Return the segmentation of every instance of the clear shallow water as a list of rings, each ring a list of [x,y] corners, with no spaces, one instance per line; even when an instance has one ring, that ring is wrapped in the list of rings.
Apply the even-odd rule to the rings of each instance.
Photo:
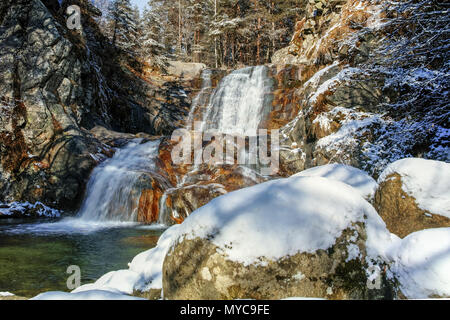
[[[94,223],[74,218],[69,218],[56,222],[39,222],[0,220],[0,291],[8,291],[21,296],[32,297],[44,291],[52,291],[56,290],[69,292],[66,286],[67,279],[70,275],[66,273],[67,267],[71,265],[78,265],[81,269],[81,284],[91,283],[109,271],[128,268],[128,263],[139,253],[154,247],[159,237],[164,230],[161,226],[141,226],[135,223],[105,222]]]

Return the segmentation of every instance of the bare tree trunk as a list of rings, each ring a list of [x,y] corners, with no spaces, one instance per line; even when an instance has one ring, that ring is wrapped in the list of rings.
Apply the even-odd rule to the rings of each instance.
[[[261,38],[260,33],[261,23],[261,19],[259,16],[258,20],[257,33],[257,63],[259,66],[260,62],[260,56]]]
[[[179,15],[178,19],[179,25],[179,52],[181,56],[182,48],[182,32],[181,27],[182,29],[181,14],[181,0],[179,0]]]
[[[273,18],[275,8],[274,1],[272,1],[271,6],[272,25],[272,55],[274,54],[276,49],[274,48],[276,47],[275,40],[275,23],[274,16]]]
[[[257,53],[256,62],[259,66],[260,62],[260,56],[261,38],[260,32],[261,26],[261,17],[258,17],[258,21],[256,29],[257,31],[257,44],[256,42],[257,48]],[[254,0],[255,11],[256,10],[258,10],[258,4],[257,0]]]
[[[215,67],[217,70],[218,66],[218,62],[217,45],[217,37],[216,35],[214,40],[215,44]],[[216,23],[217,19],[217,0],[215,0],[215,11],[214,20]]]

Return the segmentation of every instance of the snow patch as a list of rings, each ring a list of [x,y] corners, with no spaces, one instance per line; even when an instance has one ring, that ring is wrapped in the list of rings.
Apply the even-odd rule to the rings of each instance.
[[[301,172],[294,175],[295,176],[311,176],[322,177],[345,183],[351,186],[359,191],[360,195],[366,199],[372,199],[378,186],[375,180],[371,177],[365,172],[361,170],[347,165],[341,164],[329,164],[323,166],[315,167]]]
[[[391,254],[394,262],[391,267],[391,270],[399,280],[402,292],[410,299],[419,299],[435,297],[450,297],[450,228],[440,228],[438,229],[428,229],[411,234],[402,240],[397,242],[391,249]]]
[[[59,211],[55,209],[49,207],[40,202],[37,202],[33,204],[28,202],[20,202],[4,203],[0,202],[0,216],[10,216],[19,214],[25,216],[30,215],[26,213],[30,210],[36,210],[37,208],[36,214],[41,217],[57,218],[61,215]]]
[[[126,295],[120,293],[100,290],[93,290],[89,291],[76,293],[72,293],[62,292],[56,291],[43,293],[29,300],[146,300],[144,299],[130,296]]]

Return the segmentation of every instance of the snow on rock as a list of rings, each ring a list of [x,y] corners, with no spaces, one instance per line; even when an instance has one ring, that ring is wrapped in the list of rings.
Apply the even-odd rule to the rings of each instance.
[[[362,72],[359,68],[354,68],[346,67],[343,69],[335,76],[321,84],[317,89],[309,98],[309,103],[313,103],[317,102],[318,97],[319,97],[325,93],[326,91],[331,90],[335,87],[341,82],[350,79],[350,77],[354,74]],[[319,77],[325,73],[321,73],[315,77],[319,76]],[[335,66],[336,64],[335,63],[331,66]],[[313,80],[314,82],[313,83],[317,80]]]
[[[72,293],[62,292],[56,291],[43,293],[29,300],[143,300],[145,299],[130,296],[120,293],[108,291],[98,290],[91,290],[83,292],[76,293]]]
[[[104,275],[94,283],[90,284],[84,285],[72,291],[73,294],[95,290],[99,290],[106,291],[122,293],[127,294],[133,294],[133,285],[137,280],[139,274],[132,272],[128,270],[119,270],[110,272]]]
[[[0,292],[0,297],[10,297],[15,295],[9,292]]]
[[[180,225],[174,225],[163,233],[163,234],[160,238],[156,247],[152,249],[137,255],[129,265],[131,271],[140,274],[140,278],[135,284],[135,290],[146,291],[152,289],[162,289],[162,269],[164,260],[167,253],[172,245],[173,240],[176,235]]]
[[[367,236],[366,249],[367,256],[373,258],[384,257],[391,240],[391,236],[371,205],[361,197],[358,191],[345,183],[320,177],[293,177],[285,179],[275,180],[233,192],[215,199],[205,206],[197,210],[188,217],[183,224],[174,226],[166,230],[159,240],[156,247],[136,256],[129,265],[129,269],[109,272],[94,283],[82,286],[69,293],[51,293],[35,298],[57,298],[61,299],[114,298],[118,295],[130,295],[139,292],[148,292],[153,289],[160,290],[162,286],[162,276],[163,264],[167,254],[176,243],[186,238],[208,238],[213,234],[213,242],[229,260],[240,262],[244,265],[255,264],[265,265],[260,258],[264,257],[265,261],[278,259],[299,253],[313,253],[320,249],[327,249],[333,246],[344,230],[353,228],[353,224],[359,222],[365,223]],[[349,247],[347,260],[361,258],[359,249],[355,247]],[[299,282],[301,277],[297,272],[293,279]],[[112,296],[102,296],[97,293],[109,292]]]
[[[377,292],[366,286],[369,278],[369,268],[374,267],[382,279],[387,279],[382,267],[387,261],[386,253],[393,240],[384,223],[370,204],[352,187],[342,182],[321,177],[298,176],[268,182],[233,192],[217,198],[192,213],[180,226],[173,238],[173,245],[166,257],[163,267],[163,283],[164,299],[280,299],[291,296],[298,297],[315,297],[339,299],[385,298],[394,294],[392,283],[384,282],[385,288]]]
[[[438,161],[414,158],[409,158],[397,161],[389,165],[380,176],[378,182],[380,184],[388,179],[391,175],[396,173],[400,175],[402,179],[402,187],[403,191],[415,199],[418,207],[423,210],[435,214],[441,215],[450,218],[450,164]]]
[[[351,186],[360,192],[361,196],[367,199],[372,199],[378,186],[375,180],[371,177],[365,172],[361,170],[347,165],[341,164],[329,164],[323,166],[315,167],[298,173],[293,176],[311,176],[322,177],[337,181],[340,181],[347,184]]]
[[[4,203],[0,202],[0,217],[4,216],[9,217],[21,217],[26,216],[55,218],[60,217],[60,212],[57,210],[44,205],[40,201],[33,204],[28,202],[20,202]]]
[[[399,281],[401,290],[406,297],[412,299],[417,299],[443,297],[450,298],[450,228],[440,228],[424,230],[411,234],[391,247],[390,253],[394,262],[391,266],[391,270]]]
[[[248,265],[256,263],[263,257],[272,260],[299,253],[313,253],[320,249],[326,250],[332,246],[343,231],[356,222],[367,222],[367,250],[370,256],[383,256],[387,243],[391,241],[391,234],[386,230],[385,225],[372,206],[360,196],[354,188],[341,182],[320,177],[293,177],[286,179],[275,180],[237,191],[215,199],[189,216],[176,232],[179,243],[184,239],[207,238],[227,256],[229,260]]]

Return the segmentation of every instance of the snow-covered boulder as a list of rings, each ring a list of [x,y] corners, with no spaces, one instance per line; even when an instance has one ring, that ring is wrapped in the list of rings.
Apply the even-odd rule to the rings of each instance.
[[[272,181],[230,193],[215,199],[190,215],[172,236],[172,245],[165,259],[163,267],[163,290],[165,299],[236,299],[243,298],[266,299],[279,299],[294,296],[336,299],[357,299],[381,297],[392,297],[393,291],[380,268],[385,249],[391,244],[391,236],[384,224],[371,205],[360,196],[358,191],[344,183],[320,177],[291,177],[291,178]],[[383,279],[378,290],[369,284],[369,275],[375,271]]]
[[[169,61],[169,64],[167,70],[168,74],[187,79],[193,79],[199,77],[204,69],[206,69],[206,65],[202,63],[190,63],[179,61]]]
[[[438,228],[420,231],[409,235],[404,239],[396,243],[391,249],[394,263],[391,266],[391,270],[399,282],[401,291],[407,298],[412,299],[435,298],[450,298],[450,228]]]
[[[359,191],[361,196],[368,200],[372,199],[378,186],[377,182],[370,176],[365,172],[361,170],[347,165],[341,164],[329,164],[305,170],[294,175],[295,176],[301,176],[322,177],[342,182],[347,184],[353,187]]]
[[[391,232],[401,237],[404,237],[413,232],[429,228],[450,227],[450,164],[438,161],[413,158],[409,158],[394,162],[387,167],[380,176],[378,181],[379,187],[375,196],[375,207]]]

